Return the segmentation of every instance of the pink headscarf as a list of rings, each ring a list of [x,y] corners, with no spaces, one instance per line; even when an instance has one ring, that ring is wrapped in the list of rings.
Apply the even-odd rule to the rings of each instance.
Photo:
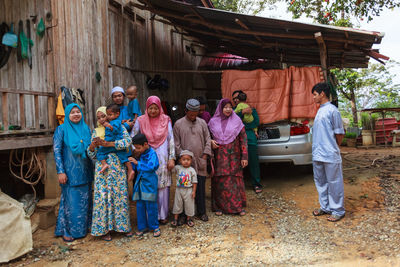
[[[146,109],[145,114],[139,117],[138,120],[140,127],[141,131],[146,137],[150,146],[153,148],[157,148],[163,144],[166,139],[168,135],[168,123],[172,120],[170,120],[169,116],[165,115],[161,105],[160,99],[156,96],[150,96],[147,100],[146,105]],[[160,111],[160,115],[154,118],[149,117],[148,113],[148,109],[151,104],[156,104]]]
[[[228,99],[222,99],[219,104],[214,115],[208,124],[210,131],[212,134],[215,141],[219,144],[223,145],[232,143],[239,134],[242,129],[243,129],[244,125],[241,120],[239,116],[232,110],[231,116],[227,117],[223,114],[223,108],[229,103],[232,105],[231,101]]]

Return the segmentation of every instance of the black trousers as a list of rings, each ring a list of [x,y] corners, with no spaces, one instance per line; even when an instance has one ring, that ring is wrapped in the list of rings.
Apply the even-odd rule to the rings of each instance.
[[[206,181],[206,176],[202,176],[198,175],[197,178],[198,182],[197,185],[195,201],[197,210],[197,216],[202,216],[200,215],[206,214],[206,190],[205,192],[206,186],[205,187]]]

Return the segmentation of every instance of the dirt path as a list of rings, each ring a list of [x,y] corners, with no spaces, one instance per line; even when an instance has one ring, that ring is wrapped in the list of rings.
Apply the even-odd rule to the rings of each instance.
[[[246,216],[216,216],[210,212],[210,221],[206,223],[197,220],[194,228],[186,227],[172,228],[168,225],[161,227],[163,237],[154,239],[150,233],[139,239],[135,238],[127,238],[122,235],[113,235],[113,241],[107,242],[89,236],[68,245],[53,237],[54,226],[46,231],[38,230],[34,235],[34,250],[26,256],[12,262],[11,266],[65,266],[69,265],[116,266],[122,265],[133,266],[153,266],[170,265],[174,266],[197,265],[259,265],[288,266],[292,265],[361,266],[400,266],[400,218],[399,214],[400,192],[400,148],[378,149],[367,150],[343,148],[344,158],[343,162],[345,185],[345,197],[346,217],[338,223],[330,223],[323,217],[312,217],[311,210],[318,206],[317,196],[310,168],[292,166],[284,164],[269,165],[262,168],[264,193],[257,195],[247,187],[248,207]],[[375,159],[375,166],[363,167],[371,164]],[[210,195],[208,195],[208,207],[210,207]],[[132,217],[134,223],[136,219],[134,211]]]

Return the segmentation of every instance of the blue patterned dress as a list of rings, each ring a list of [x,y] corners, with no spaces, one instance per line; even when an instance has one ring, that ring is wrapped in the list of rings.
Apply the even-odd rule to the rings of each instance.
[[[130,214],[129,207],[128,185],[125,167],[120,161],[115,153],[109,153],[106,162],[110,166],[104,173],[100,173],[101,167],[101,162],[96,160],[95,172],[93,207],[91,234],[94,236],[101,236],[107,234],[110,230],[127,233],[131,231]],[[120,150],[125,149],[131,145],[131,139],[125,128],[123,130],[123,139],[115,141],[115,149]],[[94,152],[87,150],[89,157],[95,159],[97,151],[97,147]],[[96,136],[94,130],[92,134],[92,139]]]
[[[92,205],[91,190],[91,183],[93,180],[93,166],[91,161],[88,157],[84,158],[78,155],[74,155],[69,147],[64,143],[64,124],[56,128],[53,139],[54,144],[53,146],[56,165],[57,173],[65,173],[67,177],[67,184],[61,184],[61,196],[58,216],[55,231],[55,235],[76,238],[81,238],[86,236],[89,227],[91,223],[91,209]]]

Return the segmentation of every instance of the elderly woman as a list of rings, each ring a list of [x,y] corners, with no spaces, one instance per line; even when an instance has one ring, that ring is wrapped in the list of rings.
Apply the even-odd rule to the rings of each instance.
[[[247,145],[247,138],[244,126],[241,120],[232,109],[232,103],[227,99],[222,99],[219,104],[214,115],[211,119],[208,125],[213,139],[212,144],[215,155],[215,173],[212,179],[212,208],[216,215],[221,215],[225,213],[245,215],[246,197],[242,169],[247,166],[248,162]]]
[[[103,240],[107,241],[111,241],[111,237],[110,232],[113,231],[125,233],[129,237],[133,235],[130,220],[129,206],[128,185],[127,177],[125,167],[120,161],[116,153],[108,153],[106,161],[110,168],[104,172],[100,172],[102,166],[100,161],[96,161],[95,169],[92,226],[91,227],[91,234],[94,236],[102,236]],[[114,147],[118,150],[128,149],[131,144],[131,139],[125,128],[123,132],[123,139],[112,142],[104,141],[105,129],[103,125],[106,120],[106,107],[101,107],[96,110],[97,122],[97,126],[92,134],[92,142],[88,148],[87,152],[90,157],[95,159],[98,145],[109,147]]]
[[[92,162],[86,155],[86,150],[90,143],[90,128],[85,124],[81,109],[77,104],[73,103],[66,107],[64,123],[56,128],[53,141],[54,153],[59,182],[61,186],[61,196],[59,210],[55,232],[55,236],[62,236],[65,242],[71,242],[75,239],[85,237],[90,226],[91,214],[91,183],[93,179],[93,173]]]
[[[112,89],[111,94],[112,102],[115,104],[119,105],[120,109],[120,116],[117,118],[125,123],[122,123],[129,132],[132,128],[134,124],[134,122],[130,120],[130,117],[128,113],[128,108],[124,104],[125,96],[125,92],[123,88],[118,86],[117,86]]]
[[[165,224],[168,222],[169,202],[169,191],[171,184],[171,171],[174,167],[175,153],[175,147],[171,119],[165,114],[162,108],[160,99],[156,96],[151,96],[147,99],[146,106],[146,111],[144,115],[140,116],[135,124],[131,135],[133,136],[140,132],[146,136],[148,143],[155,151],[159,160],[159,167],[156,173],[158,177],[158,218],[161,224]]]

